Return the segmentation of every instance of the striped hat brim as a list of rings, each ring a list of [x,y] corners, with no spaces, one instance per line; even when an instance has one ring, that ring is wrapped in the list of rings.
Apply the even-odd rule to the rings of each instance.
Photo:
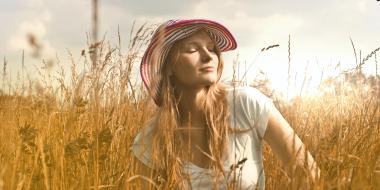
[[[160,85],[162,77],[162,69],[166,58],[172,45],[177,41],[188,37],[201,29],[205,30],[218,48],[223,52],[236,49],[237,45],[236,40],[227,28],[220,24],[214,21],[203,19],[192,19],[188,20],[170,20],[162,24],[158,27],[153,35],[149,44],[142,58],[140,69],[140,73],[143,81],[153,99],[159,107],[161,103],[160,98]]]

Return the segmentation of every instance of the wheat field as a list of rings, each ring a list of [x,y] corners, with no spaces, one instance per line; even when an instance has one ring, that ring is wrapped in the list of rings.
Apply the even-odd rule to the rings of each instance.
[[[55,190],[78,189],[140,189],[138,181],[143,177],[136,175],[137,163],[129,150],[135,136],[153,112],[154,104],[147,95],[137,76],[131,72],[140,59],[139,54],[152,33],[152,29],[142,25],[135,33],[126,52],[121,51],[121,45],[113,47],[104,40],[90,45],[82,51],[79,59],[73,57],[70,63],[62,63],[58,60],[42,62],[37,69],[38,79],[31,79],[26,72],[21,75],[24,80],[7,82],[7,66],[3,65],[3,79],[0,100],[0,190],[16,189],[20,190],[35,189],[51,189]],[[359,68],[324,81],[320,86],[321,95],[316,97],[298,97],[289,102],[281,100],[281,97],[272,97],[276,105],[303,141],[318,163],[321,170],[321,180],[315,184],[309,184],[309,189],[378,189],[380,185],[380,76],[365,76]],[[305,179],[302,169],[291,174],[286,174],[280,164],[267,145],[264,146],[264,161],[267,189],[301,189],[305,187],[301,185]],[[70,65],[70,69],[65,69],[64,65]],[[265,86],[258,86],[263,90]]]

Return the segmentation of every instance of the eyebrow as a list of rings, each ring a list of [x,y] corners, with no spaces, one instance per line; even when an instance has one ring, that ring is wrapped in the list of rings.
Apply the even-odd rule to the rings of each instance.
[[[191,42],[184,43],[183,46],[186,46],[197,45],[199,44],[195,41],[189,41]],[[215,46],[215,43],[213,41],[209,41],[205,44],[208,45],[206,46],[211,45]]]

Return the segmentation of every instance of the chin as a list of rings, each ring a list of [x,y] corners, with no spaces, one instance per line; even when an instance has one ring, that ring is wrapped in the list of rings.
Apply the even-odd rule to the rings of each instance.
[[[216,78],[215,80],[211,80],[204,83],[205,86],[210,86],[217,83],[217,82]]]
[[[206,83],[212,84],[217,82],[217,76],[208,76],[210,77],[206,77],[202,80]]]

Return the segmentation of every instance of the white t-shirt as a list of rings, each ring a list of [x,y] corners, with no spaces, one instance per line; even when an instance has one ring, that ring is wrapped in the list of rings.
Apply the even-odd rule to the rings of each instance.
[[[225,173],[230,173],[238,183],[237,189],[254,189],[258,186],[258,189],[264,189],[265,179],[262,156],[262,141],[267,125],[269,113],[273,110],[276,109],[270,99],[254,88],[245,86],[247,87],[227,87],[227,100],[229,104],[230,114],[230,127],[243,130],[246,132],[232,132],[229,136],[230,139],[229,146],[230,153],[224,164]],[[190,162],[184,162],[184,170],[190,174],[190,181],[192,189],[201,190],[208,190],[212,188],[215,181],[211,170],[199,167]],[[132,149],[134,155],[147,166],[152,168],[151,157],[151,143],[152,135],[151,133],[152,127],[148,126],[139,132],[135,139]],[[219,183],[219,189],[227,189],[226,184],[229,179],[218,179]],[[241,160],[246,160],[236,169],[231,169],[231,165],[236,164]],[[235,171],[235,175],[231,174]]]

